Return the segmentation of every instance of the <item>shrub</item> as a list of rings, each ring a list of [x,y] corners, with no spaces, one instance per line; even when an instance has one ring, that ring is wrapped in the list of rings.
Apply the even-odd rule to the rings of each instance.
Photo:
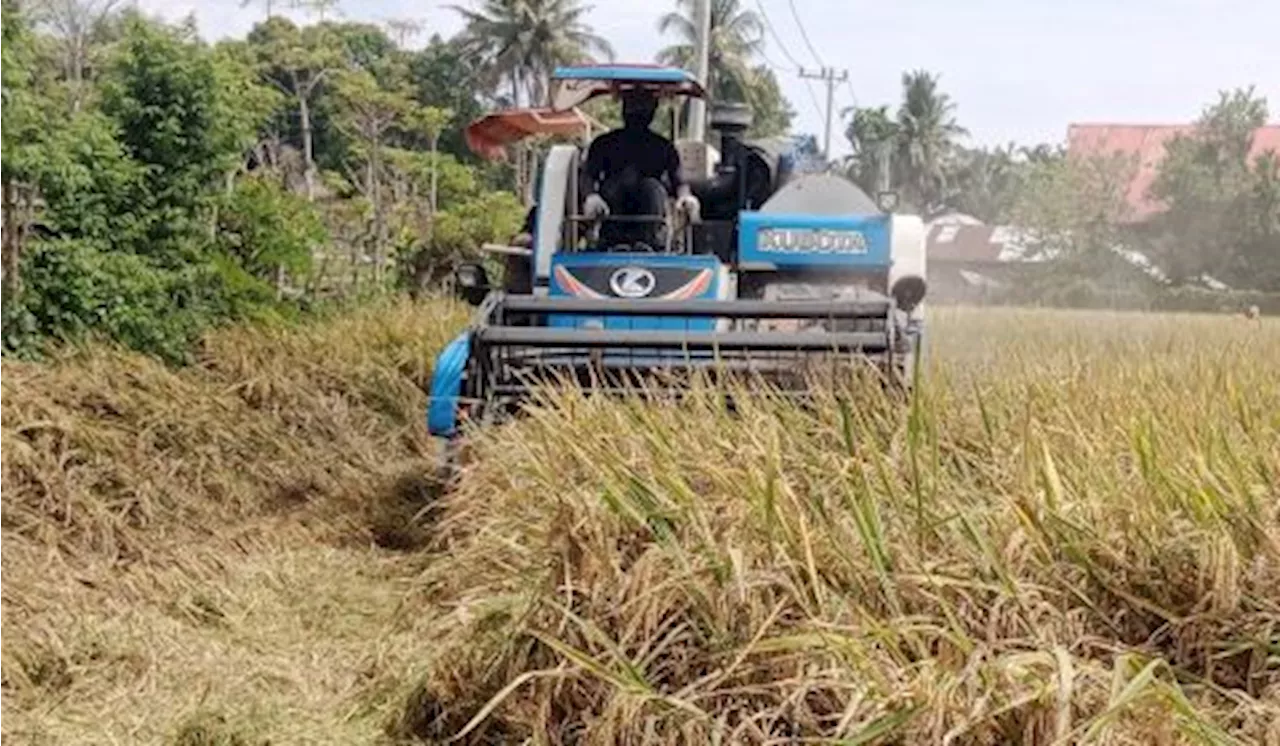
[[[328,232],[314,206],[302,198],[263,178],[248,178],[238,183],[227,199],[219,215],[219,246],[248,272],[260,277],[268,277],[279,267],[296,276],[309,270],[312,262],[312,246],[328,240]]]
[[[23,289],[17,298],[5,300],[4,352],[30,356],[38,353],[50,342],[78,342],[90,337],[106,339],[134,350],[154,354],[169,362],[187,361],[194,342],[210,326],[229,319],[255,315],[272,301],[271,289],[229,262],[197,262],[170,269],[149,257],[107,250],[97,243],[81,240],[63,240],[35,243],[22,260]]]

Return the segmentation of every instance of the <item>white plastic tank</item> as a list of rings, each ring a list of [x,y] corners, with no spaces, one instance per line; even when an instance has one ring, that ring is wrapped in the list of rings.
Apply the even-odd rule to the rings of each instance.
[[[892,264],[889,270],[888,285],[891,295],[914,298],[916,303],[922,305],[927,286],[927,246],[925,225],[919,216],[893,214],[891,220],[891,233],[892,239],[891,250]],[[918,305],[913,310],[913,315],[921,309]],[[898,293],[893,292],[895,287],[899,288]]]

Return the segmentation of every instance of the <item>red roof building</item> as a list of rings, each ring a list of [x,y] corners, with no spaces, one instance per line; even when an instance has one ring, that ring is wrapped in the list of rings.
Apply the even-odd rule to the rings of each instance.
[[[1068,127],[1067,143],[1069,155],[1095,156],[1134,155],[1138,156],[1138,169],[1127,190],[1127,199],[1132,210],[1134,220],[1141,220],[1161,210],[1161,205],[1149,197],[1147,192],[1156,176],[1159,165],[1165,155],[1165,143],[1178,134],[1192,134],[1195,125],[1073,124]],[[1261,127],[1255,134],[1250,157],[1257,157],[1270,149],[1280,154],[1280,124]]]

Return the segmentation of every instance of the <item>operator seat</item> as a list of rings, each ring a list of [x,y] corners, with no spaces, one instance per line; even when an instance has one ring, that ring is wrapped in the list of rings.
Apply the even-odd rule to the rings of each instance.
[[[642,85],[631,85],[617,93],[622,105],[621,125],[596,137],[589,145],[582,164],[583,175],[587,180],[580,192],[594,193],[608,207],[598,235],[600,245],[608,251],[628,245],[645,244],[652,250],[665,248],[668,241],[666,226],[670,199],[678,196],[677,205],[683,200],[679,153],[672,142],[650,128],[660,102],[654,91]]]
[[[661,250],[665,248],[670,230],[671,196],[665,186],[657,179],[641,178],[635,168],[627,167],[620,175],[601,185],[600,194],[610,206],[610,213],[601,220],[596,248],[603,251],[647,250]]]

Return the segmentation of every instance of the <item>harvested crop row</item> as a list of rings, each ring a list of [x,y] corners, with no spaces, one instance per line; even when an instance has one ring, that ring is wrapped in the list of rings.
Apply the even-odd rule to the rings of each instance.
[[[409,519],[434,496],[430,474],[436,450],[421,421],[431,356],[467,317],[450,303],[384,304],[304,326],[225,330],[208,339],[198,365],[174,370],[142,357],[94,348],[43,364],[4,362],[3,403],[4,742],[39,744],[366,743],[376,737],[403,681],[431,648],[423,631],[431,617],[402,605],[419,561],[411,551],[427,535]]]
[[[437,525],[438,557],[423,586],[447,612],[438,662],[411,695],[393,734],[432,742],[460,734],[464,743],[635,744],[704,743],[1280,743],[1280,379],[1280,329],[1219,318],[973,311],[934,313],[934,376],[914,408],[900,411],[869,388],[836,387],[811,411],[775,401],[747,402],[731,413],[709,394],[676,404],[613,403],[567,395],[510,426],[477,435],[473,460]]]
[[[154,551],[157,546],[249,516],[336,496],[346,512],[368,495],[372,476],[393,474],[398,461],[433,455],[433,447],[421,424],[431,357],[466,317],[452,304],[417,306],[406,303],[365,309],[351,316],[309,326],[227,330],[209,337],[197,366],[174,370],[146,357],[94,347],[51,363],[4,362],[4,523],[6,534],[71,553],[86,552],[132,561]]]

